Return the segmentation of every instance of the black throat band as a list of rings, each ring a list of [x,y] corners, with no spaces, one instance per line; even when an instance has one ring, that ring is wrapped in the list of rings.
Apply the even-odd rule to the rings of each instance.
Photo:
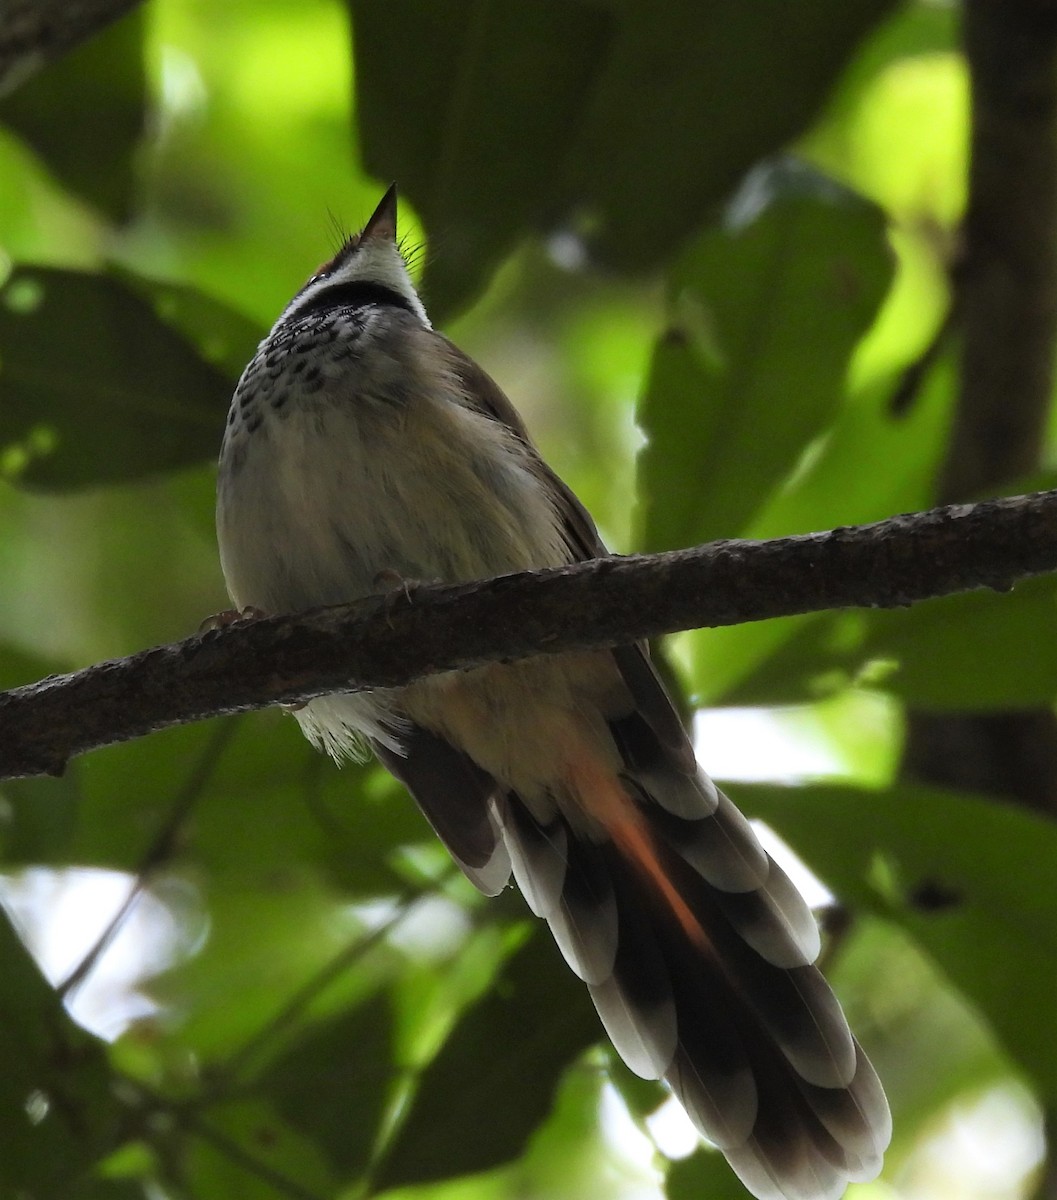
[[[406,311],[413,311],[409,300],[399,292],[380,283],[369,281],[349,281],[322,288],[307,302],[295,308],[289,319],[298,320],[317,313],[374,306],[383,306],[400,308]]]

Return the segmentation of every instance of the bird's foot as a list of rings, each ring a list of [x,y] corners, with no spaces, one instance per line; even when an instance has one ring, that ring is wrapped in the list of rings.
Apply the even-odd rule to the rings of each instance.
[[[224,628],[240,622],[260,619],[268,615],[264,611],[253,606],[248,606],[242,609],[229,609],[213,614],[202,621],[198,628],[198,633],[204,633],[216,629]]]

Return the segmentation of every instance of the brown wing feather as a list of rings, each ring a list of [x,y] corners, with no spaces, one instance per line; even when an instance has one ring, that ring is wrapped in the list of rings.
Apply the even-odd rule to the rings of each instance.
[[[700,770],[682,724],[642,644],[611,651],[615,686],[605,717],[623,765],[612,785],[626,794],[619,823],[605,827],[611,839],[590,836],[551,796],[523,798],[497,784],[463,753],[432,733],[413,729],[404,758],[383,751],[384,760],[407,784],[470,878],[490,891],[510,867],[535,914],[546,919],[569,965],[586,982],[613,1044],[639,1075],[665,1078],[699,1128],[721,1147],[743,1182],[762,1200],[838,1198],[848,1181],[874,1177],[891,1131],[883,1092],[823,978],[812,964],[818,952],[818,928],[800,895],[759,844],[747,820]],[[587,511],[538,454],[519,415],[493,379],[444,338],[464,402],[515,432],[561,515],[571,562],[608,554]]]

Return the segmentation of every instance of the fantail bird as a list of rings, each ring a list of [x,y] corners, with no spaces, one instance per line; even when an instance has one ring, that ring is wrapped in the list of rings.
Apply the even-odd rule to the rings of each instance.
[[[573,653],[432,676],[402,688],[316,698],[295,713],[307,737],[338,759],[366,742],[410,791],[462,870],[485,894],[497,894],[513,875],[533,912],[546,919],[569,966],[586,983],[613,1046],[636,1074],[665,1079],[701,1132],[721,1149],[748,1189],[761,1200],[837,1198],[849,1181],[875,1177],[892,1128],[884,1092],[814,961],[820,946],[815,919],[786,875],[764,851],[745,818],[705,775],[643,645]],[[392,588],[392,580],[460,582],[598,557],[607,553],[587,512],[544,462],[512,405],[489,375],[431,325],[396,241],[396,190],[391,187],[364,228],[304,285],[283,311],[236,386],[220,458],[217,525],[223,571],[235,606],[281,614],[351,600]]]

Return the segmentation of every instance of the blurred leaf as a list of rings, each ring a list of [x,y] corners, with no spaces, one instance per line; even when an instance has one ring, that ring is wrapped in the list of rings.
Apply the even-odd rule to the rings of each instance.
[[[217,453],[232,387],[230,378],[203,361],[189,343],[160,321],[146,304],[121,283],[105,276],[50,268],[19,267],[0,291],[0,467],[7,476],[32,487],[69,488],[132,479],[211,458]]]
[[[384,947],[361,959],[356,952],[368,930],[313,879],[292,874],[242,888],[235,879],[216,880],[203,894],[203,911],[208,920],[204,942],[194,957],[153,978],[145,990],[179,1018],[169,1034],[173,1043],[224,1070],[224,1064],[234,1057],[242,1061],[244,1047],[252,1041],[255,1054],[246,1060],[256,1066],[257,1050],[263,1058],[274,1054],[280,1041],[272,1023],[304,989],[320,988],[289,1027],[293,1029],[370,993],[389,972]],[[348,969],[331,972],[338,961],[348,963]]]
[[[1057,582],[1046,576],[1020,582],[1010,594],[980,590],[921,603],[907,610],[875,611],[852,610],[819,614],[806,622],[749,680],[725,698],[729,703],[789,703],[818,698],[864,680],[923,710],[976,711],[1050,704],[1057,694]]]
[[[391,894],[403,885],[392,864],[396,850],[409,843],[433,841],[434,835],[412,799],[373,760],[364,764],[349,763],[340,770],[308,744],[288,715],[276,713],[247,723],[232,743],[197,810],[187,852],[212,872],[250,879],[309,865],[351,897]]]
[[[589,1054],[588,1061],[565,1073],[557,1088],[551,1112],[531,1139],[526,1152],[509,1169],[512,1179],[511,1195],[559,1200],[580,1200],[598,1195],[600,1180],[627,1174],[634,1155],[624,1155],[622,1146],[615,1145],[611,1132],[598,1119],[607,1082],[606,1073],[595,1068]]]
[[[353,1009],[312,1029],[266,1070],[258,1082],[262,1094],[289,1124],[318,1146],[334,1169],[342,1178],[350,1178],[366,1170],[389,1098],[395,1072],[393,1019],[389,997],[381,992]]]
[[[888,1160],[898,1173],[899,1157],[912,1151],[923,1127],[943,1117],[944,1109],[968,1095],[982,1095],[988,1088],[1007,1085],[1014,1067],[983,1015],[966,996],[953,989],[928,953],[899,924],[859,912],[827,963],[827,974],[843,1006],[851,1026],[879,1074],[893,1111],[894,1133]]]
[[[177,727],[137,741],[111,746],[75,760],[66,773],[78,782],[81,793],[74,836],[64,851],[70,864],[136,872],[141,868],[146,854],[170,820],[178,797],[188,778],[207,750],[218,724]],[[195,809],[202,800],[202,793],[187,805],[187,816],[170,849],[175,855],[194,827]]]
[[[890,410],[891,383],[887,381],[849,399],[810,466],[760,512],[747,531],[751,537],[772,537],[882,519],[897,513],[929,507],[936,468],[944,447],[956,386],[952,360],[947,357],[934,368],[911,413],[897,418]],[[692,633],[686,637],[692,649],[694,691],[700,703],[771,704],[816,698],[844,686],[846,678],[824,678],[834,656],[844,656],[860,641],[864,613],[849,611],[778,619]]]
[[[464,1012],[439,1054],[422,1073],[418,1087],[373,1179],[374,1190],[485,1171],[517,1156],[551,1108],[560,1078],[573,1059],[601,1036],[601,1028],[582,983],[568,970],[550,939],[535,929],[527,943],[504,965],[490,994]]]
[[[143,53],[144,15],[135,11],[34,76],[18,90],[0,101],[0,121],[22,137],[40,156],[62,184],[120,224],[129,219],[134,206],[137,150],[145,128],[146,84]]]
[[[0,792],[5,809],[0,826],[0,860],[6,867],[45,863],[65,863],[77,828],[80,791],[75,772],[68,771],[58,778],[44,777],[29,779],[6,780],[0,787]]]
[[[1020,582],[1010,594],[979,590],[915,605],[909,612],[879,612],[871,614],[861,652],[863,659],[890,659],[899,664],[894,673],[883,678],[881,684],[915,707],[981,711],[1000,708],[1023,708],[1051,703],[1057,693],[1057,583],[1051,575]]]
[[[610,1082],[619,1092],[633,1117],[640,1120],[654,1113],[671,1094],[664,1083],[658,1080],[643,1079],[631,1071],[611,1046],[604,1046],[603,1050],[607,1056],[606,1073]]]
[[[795,466],[809,441],[830,423],[840,407],[850,354],[873,318],[892,278],[881,212],[801,165],[783,160],[756,171],[732,203],[724,227],[706,232],[674,267],[669,280],[680,324],[658,344],[638,420],[649,441],[640,456],[642,543],[646,550],[670,549],[737,534]]]
[[[857,43],[878,20],[897,6],[889,0],[819,0],[809,5],[775,5],[768,0],[677,0],[660,11],[646,0],[630,0],[614,7],[620,23],[569,159],[571,200],[586,207],[596,223],[590,237],[594,250],[607,262],[625,269],[649,268],[663,261],[700,226],[704,215],[725,197],[754,163],[783,149],[813,117]]]
[[[389,0],[384,6],[367,0],[351,0],[356,58],[357,117],[367,169],[385,181],[395,179],[421,215],[428,233],[445,251],[429,258],[424,285],[434,315],[448,315],[480,291],[513,243],[551,214],[559,171],[584,106],[586,93],[603,59],[610,21],[598,7],[558,0],[507,0],[502,4],[479,5],[470,0],[437,0],[425,6],[414,0]]]
[[[658,20],[655,6],[636,0],[603,11],[594,5],[532,0],[482,7],[465,0],[450,0],[424,8],[408,0],[381,6],[353,0],[356,54],[357,111],[367,168],[382,179],[398,179],[444,250],[427,268],[427,290],[438,311],[449,312],[478,291],[519,235],[557,220],[565,207],[587,215],[593,245],[608,262],[628,270],[656,266],[682,242],[755,161],[782,148],[810,119],[855,43],[892,5],[891,0],[862,0],[777,10],[763,0],[723,0],[706,6],[683,0]],[[752,96],[752,102],[730,106],[730,96]]]
[[[223,1197],[241,1200],[288,1200],[292,1197],[333,1197],[337,1187],[316,1146],[285,1124],[267,1104],[253,1100],[210,1107],[192,1123],[188,1150],[181,1162],[181,1175],[188,1185],[188,1194],[195,1197]]]
[[[0,648],[0,690],[6,690],[33,683],[44,678],[50,674],[59,673],[64,669],[64,665],[55,661],[50,661],[29,653],[18,647],[2,644]]]
[[[5,913],[0,909],[0,1090],[0,1193],[6,1196],[66,1196],[70,1187],[116,1139],[120,1118],[103,1044],[76,1026],[66,1014],[56,992],[47,983],[13,929]]]
[[[895,6],[890,18],[882,21],[864,41],[829,98],[824,118],[809,133],[806,140],[814,161],[821,157],[826,168],[843,166],[851,149],[848,143],[854,132],[851,122],[870,87],[880,73],[893,63],[926,55],[949,52],[958,40],[958,14],[953,8],[929,4]]]
[[[63,1200],[144,1200],[144,1188],[142,1182],[130,1179],[104,1179],[95,1178],[78,1181],[63,1192]]]
[[[746,811],[769,822],[840,897],[897,921],[923,946],[948,977],[983,1012],[1011,1054],[1051,1103],[1057,1098],[1057,1055],[1049,1026],[1039,1015],[1050,1012],[1057,994],[1057,889],[1054,885],[1054,864],[1057,860],[1057,826],[1017,807],[910,785],[886,793],[839,787],[774,788],[739,787],[736,791]]]
[[[207,362],[225,373],[232,381],[237,380],[252,357],[266,331],[257,323],[226,304],[189,285],[150,278],[113,266],[111,274],[152,306],[157,317],[176,332],[187,338]]]
[[[665,1194],[669,1200],[746,1200],[749,1194],[730,1168],[721,1153],[711,1148],[701,1147],[687,1158],[672,1163],[666,1177]]]

